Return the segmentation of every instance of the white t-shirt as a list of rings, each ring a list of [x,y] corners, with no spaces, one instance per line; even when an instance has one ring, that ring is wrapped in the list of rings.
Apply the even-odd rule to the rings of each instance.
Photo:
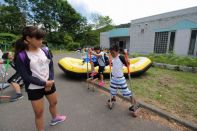
[[[97,57],[98,64],[101,66],[105,66],[104,57],[104,52],[102,52],[98,53],[102,56]]]
[[[39,49],[38,52],[30,52],[26,51],[27,55],[30,60],[30,69],[32,73],[32,76],[39,78],[40,80],[47,81],[49,77],[49,65],[50,61],[46,56],[43,50],[41,49]],[[30,84],[29,87],[29,89],[40,89],[45,87],[43,86],[39,86],[32,84]]]
[[[124,75],[122,70],[123,66],[123,64],[120,59],[119,56],[120,55],[116,56],[117,57],[113,58],[112,62],[113,66],[112,71],[112,76],[117,77],[123,77],[123,75]]]

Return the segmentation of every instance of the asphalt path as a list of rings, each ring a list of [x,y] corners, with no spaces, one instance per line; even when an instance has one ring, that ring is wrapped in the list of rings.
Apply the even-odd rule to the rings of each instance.
[[[64,57],[70,56],[71,57],[80,57],[78,54],[73,53],[69,54],[63,54],[55,55],[54,57],[55,79],[58,96],[58,103],[57,107],[60,114],[65,114],[67,117],[66,121],[55,126],[50,126],[49,123],[51,118],[50,114],[48,110],[48,103],[45,98],[45,112],[44,116],[45,122],[45,131],[159,131],[172,131],[172,129],[163,125],[158,122],[154,121],[150,121],[139,118],[133,118],[128,110],[129,104],[121,104],[124,103],[120,100],[118,100],[116,106],[111,110],[109,110],[106,105],[106,102],[109,97],[109,95],[105,93],[101,90],[97,89],[93,92],[87,89],[87,85],[84,81],[79,79],[69,78],[58,66],[58,60]],[[0,102],[0,131],[34,131],[36,130],[34,122],[34,114],[30,103],[27,98],[27,95],[23,89],[24,98],[18,101],[14,102]],[[3,94],[9,95],[13,95],[13,91],[10,87],[4,90]],[[11,68],[8,75],[10,75],[14,72]]]

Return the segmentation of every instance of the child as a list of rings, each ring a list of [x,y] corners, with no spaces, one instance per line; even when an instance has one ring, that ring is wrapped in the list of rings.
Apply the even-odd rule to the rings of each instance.
[[[35,115],[35,123],[38,131],[43,131],[44,127],[44,122],[43,118],[44,110],[44,96],[46,97],[49,103],[49,108],[52,118],[50,125],[55,125],[58,123],[63,122],[66,118],[66,116],[60,115],[58,115],[56,107],[57,101],[57,95],[55,86],[54,81],[54,75],[53,62],[52,60],[49,52],[45,50],[40,48],[45,34],[44,32],[36,27],[32,26],[28,26],[23,29],[22,38],[16,42],[15,47],[15,56],[14,58],[16,62],[16,66],[24,82],[28,98],[31,102]]]
[[[110,51],[112,58],[113,56],[112,64],[113,68],[112,69],[111,75],[112,75],[110,82],[110,92],[113,97],[112,97],[111,101],[114,102],[116,101],[117,90],[120,89],[123,96],[126,97],[130,97],[130,101],[132,106],[128,109],[131,111],[135,113],[137,109],[138,108],[139,108],[138,104],[137,104],[135,99],[132,95],[132,92],[128,89],[125,77],[124,76],[122,69],[123,68],[123,64],[127,65],[130,63],[124,59],[123,56],[120,56],[119,51],[119,47],[116,45],[115,45],[110,48]],[[107,101],[110,102],[110,100]]]
[[[101,51],[100,47],[95,47],[94,49],[96,53],[94,53],[90,48],[89,50],[91,54],[96,56],[97,58],[97,62],[96,63],[94,62],[95,63],[91,62],[92,73],[91,76],[93,76],[97,74],[94,70],[94,67],[99,66],[98,72],[100,76],[100,79],[99,86],[104,86],[105,84],[104,83],[104,79],[103,75],[105,68],[105,67],[104,52]]]
[[[22,79],[19,73],[16,69],[15,64],[13,60],[13,57],[11,52],[7,52],[3,54],[2,58],[5,60],[9,59],[10,61],[10,63],[9,63],[13,68],[14,69],[16,70],[15,74],[11,76],[8,80],[8,83],[10,83],[12,88],[15,90],[16,94],[14,97],[11,97],[10,101],[13,102],[18,100],[22,98],[23,98],[23,96],[21,92],[21,87],[22,86],[23,86],[21,83],[22,83]],[[20,87],[20,83],[21,85]]]
[[[53,56],[52,52],[49,48],[47,41],[43,41],[42,44],[42,48],[46,48],[49,52],[52,58],[53,58]]]

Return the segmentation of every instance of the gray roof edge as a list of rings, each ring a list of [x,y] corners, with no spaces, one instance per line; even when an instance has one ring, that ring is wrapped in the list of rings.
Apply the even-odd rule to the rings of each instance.
[[[178,10],[165,13],[155,15],[141,18],[133,20],[131,20],[131,24],[135,24],[144,22],[153,21],[164,18],[174,17],[175,16],[188,14],[197,13],[197,6],[193,7],[187,8],[186,9],[182,9]]]

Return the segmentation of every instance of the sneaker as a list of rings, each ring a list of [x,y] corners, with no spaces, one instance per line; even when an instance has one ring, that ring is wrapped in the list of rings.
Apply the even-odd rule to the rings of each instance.
[[[129,111],[135,112],[140,106],[139,107],[139,103],[137,103],[129,107]]]
[[[97,72],[93,71],[90,75],[90,76],[94,76],[97,75]]]
[[[101,81],[100,83],[99,81],[99,86],[103,86],[102,87],[106,84],[105,83]]]
[[[24,97],[21,93],[19,94],[19,93],[15,95],[17,96],[12,97],[10,101],[11,102],[12,102],[22,99]]]
[[[67,116],[59,115],[57,116],[55,117],[57,118],[52,119],[50,125],[53,126],[64,121],[65,121],[66,117]]]

